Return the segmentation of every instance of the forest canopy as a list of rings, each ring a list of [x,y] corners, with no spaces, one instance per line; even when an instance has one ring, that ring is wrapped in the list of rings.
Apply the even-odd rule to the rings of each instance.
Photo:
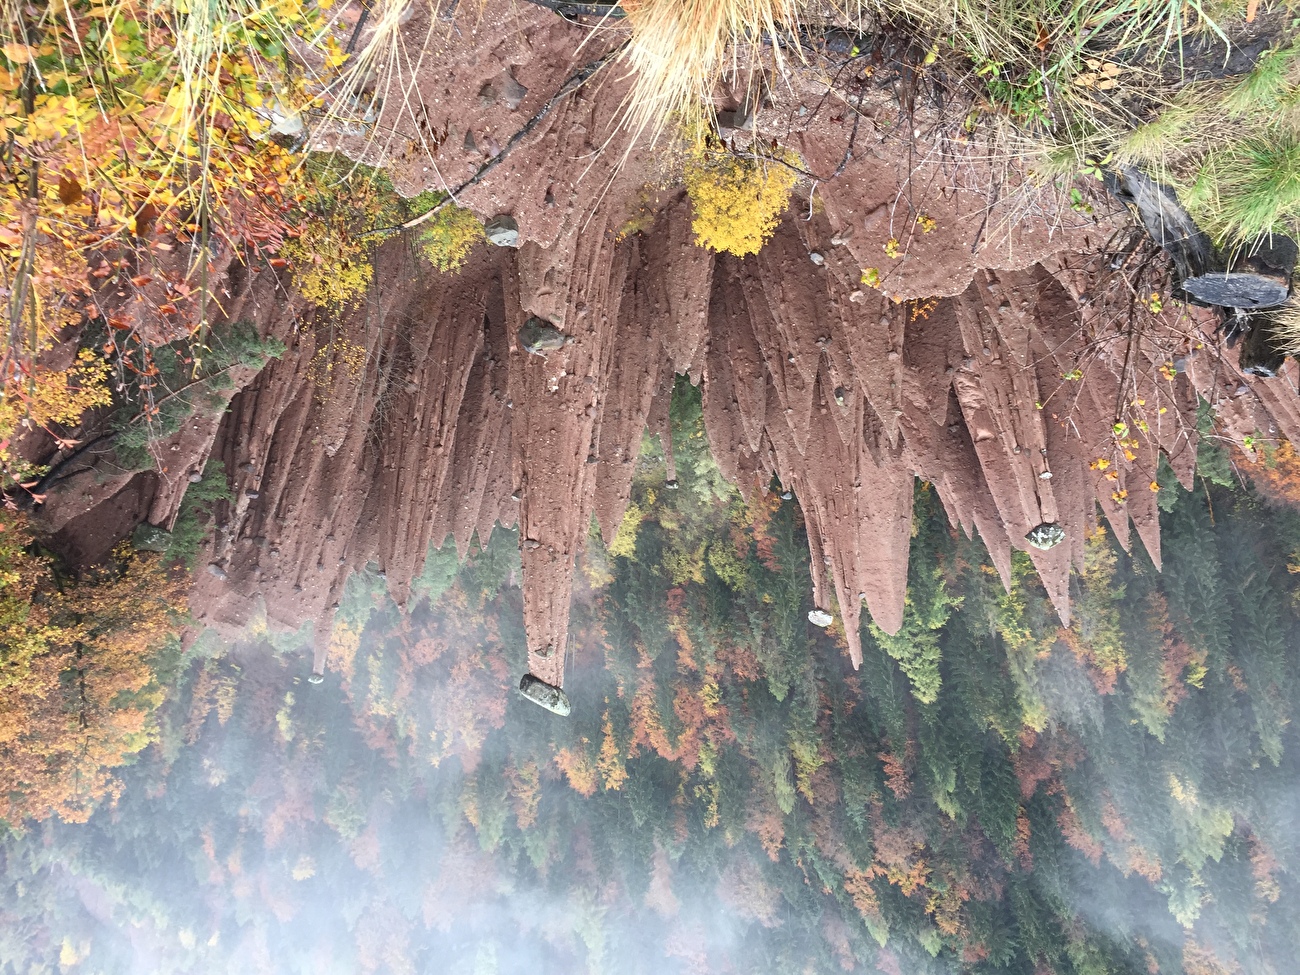
[[[649,440],[616,553],[590,536],[573,617],[572,719],[556,719],[512,694],[525,658],[515,533],[499,529],[458,568],[450,550],[433,552],[410,605],[399,610],[376,570],[354,574],[335,623],[324,685],[308,686],[301,647],[267,633],[230,649],[202,639],[156,714],[156,733],[87,823],[9,820],[0,903],[0,969],[22,973],[58,960],[62,971],[234,972],[825,972],[1224,973],[1282,971],[1296,952],[1294,667],[1298,605],[1295,573],[1263,568],[1300,562],[1300,516],[1225,477],[1163,498],[1164,572],[1098,528],[1072,585],[1076,614],[1063,628],[1027,560],[1017,560],[1006,591],[981,544],[951,527],[926,484],[918,484],[907,615],[900,638],[864,627],[862,670],[848,667],[842,633],[809,625],[808,552],[797,502],[772,493],[745,500],[719,478],[699,433],[698,399],[687,393],[673,405],[679,491],[662,491],[663,466]],[[1204,457],[1205,470],[1228,469],[1226,456]]]

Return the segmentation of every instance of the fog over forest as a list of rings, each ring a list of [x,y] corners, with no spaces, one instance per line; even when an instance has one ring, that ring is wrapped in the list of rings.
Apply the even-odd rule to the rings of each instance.
[[[1300,951],[1294,655],[1300,633],[1300,513],[1235,477],[1226,450],[1203,441],[1195,489],[1161,492],[1164,571],[1158,574],[1139,546],[1126,555],[1103,527],[1088,537],[1085,569],[1072,577],[1073,621],[1063,628],[1027,558],[1017,552],[1006,591],[980,542],[951,527],[930,486],[918,481],[905,624],[895,637],[864,621],[862,668],[849,666],[841,624],[812,626],[807,539],[798,503],[774,490],[745,500],[721,478],[704,445],[698,391],[679,383],[672,416],[679,490],[666,490],[662,452],[647,437],[623,526],[608,548],[593,531],[580,558],[566,685],[574,713],[561,719],[520,698],[514,688],[526,666],[517,533],[499,529],[461,565],[450,547],[432,551],[404,610],[394,604],[376,567],[354,574],[334,620],[323,684],[311,685],[310,633],[276,635],[255,620],[237,645],[208,636],[154,665],[170,679],[154,739],[84,824],[52,818],[8,830],[0,842],[0,970],[124,973],[831,973],[1283,973]]]

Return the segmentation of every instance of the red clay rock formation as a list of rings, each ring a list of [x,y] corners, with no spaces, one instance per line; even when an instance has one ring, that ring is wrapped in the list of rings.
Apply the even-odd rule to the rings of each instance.
[[[990,173],[941,153],[936,120],[911,116],[904,127],[888,90],[862,103],[859,125],[824,110],[816,71],[794,74],[783,102],[759,110],[758,130],[796,148],[819,183],[794,200],[774,238],[756,258],[717,257],[695,246],[684,196],[660,193],[650,229],[622,234],[624,217],[644,207],[661,163],[613,127],[628,85],[611,69],[567,97],[494,169],[458,199],[484,217],[509,212],[521,228],[520,249],[481,248],[458,276],[418,269],[402,241],[378,249],[375,297],[341,315],[310,314],[268,273],[228,281],[230,318],[252,320],[290,348],[258,376],[240,375],[226,416],[197,419],[160,448],[167,470],[95,482],[95,469],[65,483],[44,506],[47,523],[75,536],[109,506],[165,526],[176,513],[184,474],[214,456],[224,460],[234,491],[207,556],[225,575],[198,573],[191,603],[203,623],[234,630],[262,607],[275,626],[317,626],[317,667],[323,666],[334,606],[352,569],[377,562],[397,600],[405,600],[429,548],[451,537],[461,552],[497,524],[519,526],[530,667],[543,681],[562,684],[575,560],[593,518],[610,539],[625,513],[643,431],[665,429],[674,373],[703,382],[707,435],[721,469],[747,493],[765,489],[773,474],[797,493],[807,521],[816,604],[842,615],[852,662],[860,661],[858,625],[863,600],[876,624],[893,633],[903,622],[914,476],[930,481],[956,527],[981,535],[1005,583],[1013,548],[1029,552],[1062,618],[1069,619],[1068,578],[1100,509],[1122,545],[1130,545],[1130,521],[1157,566],[1161,554],[1154,491],[1160,453],[1187,484],[1195,464],[1197,394],[1217,405],[1227,433],[1300,438],[1294,364],[1277,380],[1243,377],[1202,318],[1173,308],[1155,316],[1133,303],[1101,254],[1115,220],[1098,225],[1068,211],[1035,217],[1013,184],[989,202]],[[403,192],[457,185],[468,177],[584,63],[605,53],[618,35],[592,37],[540,7],[490,0],[472,27],[438,25],[410,104],[385,110],[386,141],[329,137],[355,156],[389,165]],[[573,340],[542,358],[517,347],[516,332],[530,314],[546,318]],[[528,90],[517,107],[479,94],[508,70]],[[1067,541],[1046,553],[1026,546],[1025,533],[1042,522],[1059,522]],[[367,364],[350,372],[341,340],[365,348]],[[789,128],[796,102],[811,111],[797,129]],[[863,285],[864,268],[878,268],[880,288]]]
[[[193,603],[203,622],[233,630],[262,608],[277,627],[318,623],[318,665],[323,664],[333,605],[352,569],[377,562],[396,598],[403,601],[428,549],[450,536],[461,550],[497,523],[520,526],[530,669],[549,683],[561,685],[575,560],[593,516],[608,539],[623,517],[643,431],[665,429],[674,366],[701,370],[706,427],[718,464],[748,492],[764,489],[773,473],[799,496],[809,530],[815,604],[843,616],[851,659],[860,660],[858,624],[863,599],[876,624],[893,633],[903,621],[914,475],[930,481],[955,525],[982,536],[1005,580],[1012,547],[1029,552],[1063,619],[1068,619],[1068,575],[1100,510],[1125,546],[1131,521],[1158,564],[1158,523],[1151,489],[1160,450],[1185,478],[1195,449],[1195,394],[1216,398],[1229,429],[1300,437],[1300,410],[1286,378],[1263,380],[1242,376],[1194,318],[1150,315],[1146,333],[1132,341],[1122,327],[1088,337],[1077,300],[1048,262],[1018,272],[983,271],[954,299],[896,304],[871,289],[852,298],[852,284],[804,259],[798,218],[783,222],[769,256],[749,263],[655,240],[679,227],[688,206],[678,199],[644,238],[585,237],[574,258],[600,273],[552,278],[551,295],[520,296],[519,280],[545,277],[522,268],[545,253],[484,248],[459,277],[412,277],[408,256],[397,246],[385,249],[380,280],[405,280],[376,323],[361,309],[335,324],[336,334],[367,344],[372,364],[354,376],[342,364],[323,387],[312,367],[331,331],[298,327],[289,305],[267,298],[274,282],[254,281],[248,299],[292,347],[235,396],[214,443],[237,489],[208,557],[225,569],[225,578],[199,573]],[[575,341],[543,358],[518,349],[512,335],[533,311],[555,316]],[[1147,401],[1150,426],[1126,459],[1111,428],[1118,399]],[[1048,553],[1027,547],[1023,536],[1042,520],[1061,523],[1068,540]],[[1160,371],[1171,342],[1195,351],[1171,382]],[[670,281],[696,281],[700,295],[669,295]],[[118,499],[134,498],[157,478],[141,474]],[[684,312],[702,325],[674,329]],[[1082,361],[1082,379],[1061,378]]]

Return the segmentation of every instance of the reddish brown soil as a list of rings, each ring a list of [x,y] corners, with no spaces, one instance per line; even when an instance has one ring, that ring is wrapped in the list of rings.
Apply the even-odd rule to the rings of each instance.
[[[1121,221],[1087,219],[1006,181],[1010,166],[971,162],[937,118],[903,118],[889,87],[871,89],[851,158],[837,177],[802,186],[771,243],[755,258],[718,257],[693,245],[689,204],[680,193],[661,193],[653,227],[620,240],[616,231],[644,202],[660,161],[638,146],[612,130],[627,84],[612,68],[567,99],[461,202],[483,217],[513,213],[525,241],[518,251],[482,246],[457,276],[419,269],[401,240],[378,249],[375,291],[365,304],[331,320],[306,310],[266,273],[236,284],[228,315],[256,321],[290,348],[257,377],[245,376],[221,422],[197,420],[161,448],[169,471],[96,483],[92,471],[68,484],[44,506],[49,525],[74,527],[108,505],[131,505],[161,525],[175,514],[183,474],[213,456],[224,461],[236,495],[205,558],[226,574],[197,573],[192,605],[202,623],[234,631],[263,607],[274,626],[317,625],[317,667],[323,666],[333,610],[349,572],[375,561],[395,597],[404,601],[430,545],[452,535],[461,551],[497,523],[519,526],[530,668],[546,682],[561,684],[576,556],[594,516],[607,539],[621,522],[644,429],[663,430],[674,372],[703,380],[707,433],[721,469],[747,492],[764,489],[773,472],[798,495],[808,524],[816,603],[844,618],[850,656],[859,662],[858,620],[863,602],[882,629],[895,632],[903,619],[914,476],[928,480],[956,525],[983,538],[1005,582],[1012,548],[1029,551],[1063,620],[1069,617],[1067,577],[1100,510],[1125,547],[1132,527],[1159,565],[1155,475],[1161,450],[1185,484],[1193,474],[1197,393],[1218,405],[1228,434],[1300,437],[1294,365],[1278,380],[1243,378],[1204,320],[1177,309],[1134,317],[1125,279],[1105,271],[1104,243]],[[396,134],[382,144],[343,146],[391,167],[405,192],[459,183],[485,158],[463,147],[501,145],[573,72],[618,39],[587,33],[532,5],[488,0],[480,17],[442,26],[408,103],[390,97],[384,121]],[[810,172],[829,178],[843,162],[852,127],[848,109],[819,106],[826,66],[813,64],[773,94],[759,125],[799,151]],[[309,364],[334,335],[366,347],[368,367],[318,387]],[[528,314],[546,316],[576,340],[545,358],[528,355],[513,338]],[[479,98],[509,68],[529,92],[517,110]],[[1111,428],[1117,417],[1142,415],[1150,426],[1125,460]],[[1047,553],[1027,548],[1025,533],[1050,520],[1066,528],[1067,541]],[[436,150],[414,116],[427,110],[433,130],[451,132]],[[1177,352],[1187,365],[1171,382],[1157,370]],[[865,267],[881,268],[880,290],[860,284]],[[897,261],[883,252],[891,236],[901,243]],[[938,225],[931,234],[916,227],[922,212]],[[1080,365],[1082,381],[1061,378]]]

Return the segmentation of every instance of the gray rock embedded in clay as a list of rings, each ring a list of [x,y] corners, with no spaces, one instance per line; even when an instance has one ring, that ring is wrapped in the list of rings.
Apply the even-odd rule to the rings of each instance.
[[[313,673],[308,678],[308,684],[317,685],[324,683],[324,678],[323,674]]]
[[[1056,546],[1065,539],[1065,531],[1059,524],[1051,522],[1040,524],[1029,531],[1025,537],[1027,542],[1032,546],[1041,550],[1048,550]]]
[[[832,614],[821,609],[814,609],[808,613],[808,621],[816,626],[824,628],[829,626],[833,622],[834,618]]]
[[[207,566],[208,573],[219,581],[225,581],[228,577],[226,571],[219,563],[213,562]]]
[[[571,706],[568,697],[562,689],[549,684],[530,674],[526,674],[520,679],[519,690],[521,697],[559,716],[568,716],[571,712]]]
[[[138,551],[146,551],[160,553],[165,553],[169,550],[173,535],[160,527],[146,523],[137,526],[132,536],[132,545]]]
[[[514,77],[513,69],[507,69],[503,76],[501,89],[504,103],[512,111],[517,110],[527,95],[529,90]]]
[[[531,354],[545,357],[549,352],[556,351],[564,347],[568,337],[548,321],[537,316],[531,316],[519,330],[518,339],[520,346]]]
[[[743,108],[735,111],[725,111],[717,113],[717,125],[719,138],[725,141],[735,137],[741,133],[752,133],[754,126],[754,115]]]
[[[488,220],[484,226],[484,230],[487,238],[494,245],[504,247],[518,247],[520,238],[518,225],[514,218],[506,214],[500,214]]]

